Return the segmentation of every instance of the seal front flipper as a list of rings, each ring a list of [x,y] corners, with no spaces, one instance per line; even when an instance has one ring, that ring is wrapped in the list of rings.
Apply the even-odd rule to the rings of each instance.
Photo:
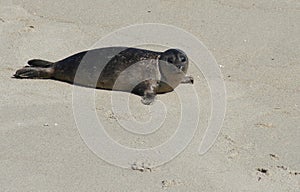
[[[152,92],[149,92],[145,93],[145,94],[142,98],[141,102],[146,105],[149,105],[153,103],[155,99],[156,94]]]
[[[148,80],[144,82],[146,83],[145,84],[147,88],[144,90],[144,94],[142,98],[141,102],[146,105],[149,105],[153,103],[155,99],[156,93],[158,86],[158,82],[155,80]]]

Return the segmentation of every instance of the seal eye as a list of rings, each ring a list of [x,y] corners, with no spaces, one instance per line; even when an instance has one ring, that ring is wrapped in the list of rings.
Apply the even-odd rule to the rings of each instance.
[[[174,63],[174,59],[171,57],[170,56],[167,60],[168,63],[172,63],[173,64]]]
[[[182,62],[186,62],[186,60],[187,60],[185,56],[180,56],[180,61]]]

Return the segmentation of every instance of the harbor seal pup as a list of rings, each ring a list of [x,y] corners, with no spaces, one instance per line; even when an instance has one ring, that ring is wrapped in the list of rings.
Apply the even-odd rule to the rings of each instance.
[[[49,79],[53,79],[78,85],[102,89],[115,90],[131,92],[142,97],[142,103],[148,105],[152,103],[156,95],[172,91],[181,83],[193,83],[193,78],[186,75],[188,67],[188,57],[184,52],[178,49],[169,49],[163,52],[159,52],[142,49],[126,47],[107,47],[80,52],[56,62],[52,62],[36,59],[28,61],[28,65],[16,71],[14,78]]]

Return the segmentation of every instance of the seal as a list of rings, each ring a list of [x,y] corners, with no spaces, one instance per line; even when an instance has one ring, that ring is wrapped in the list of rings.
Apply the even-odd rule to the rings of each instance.
[[[127,47],[105,47],[81,52],[70,56],[57,62],[53,62],[37,59],[29,60],[28,65],[16,71],[14,78],[45,79],[52,79],[66,82],[78,85],[95,88],[131,92],[142,97],[142,103],[149,106],[155,99],[156,94],[160,94],[173,91],[180,83],[193,83],[193,77],[186,75],[189,61],[187,55],[182,51],[178,49],[169,49],[163,52],[159,52],[142,49]]]

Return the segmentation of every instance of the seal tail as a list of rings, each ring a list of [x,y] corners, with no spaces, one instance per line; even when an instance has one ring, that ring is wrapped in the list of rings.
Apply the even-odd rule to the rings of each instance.
[[[28,61],[28,64],[31,66],[26,66],[16,71],[16,72],[14,75],[15,78],[20,78],[39,79],[47,79],[52,78],[54,71],[53,65],[54,63],[42,60],[39,60],[36,59]]]

